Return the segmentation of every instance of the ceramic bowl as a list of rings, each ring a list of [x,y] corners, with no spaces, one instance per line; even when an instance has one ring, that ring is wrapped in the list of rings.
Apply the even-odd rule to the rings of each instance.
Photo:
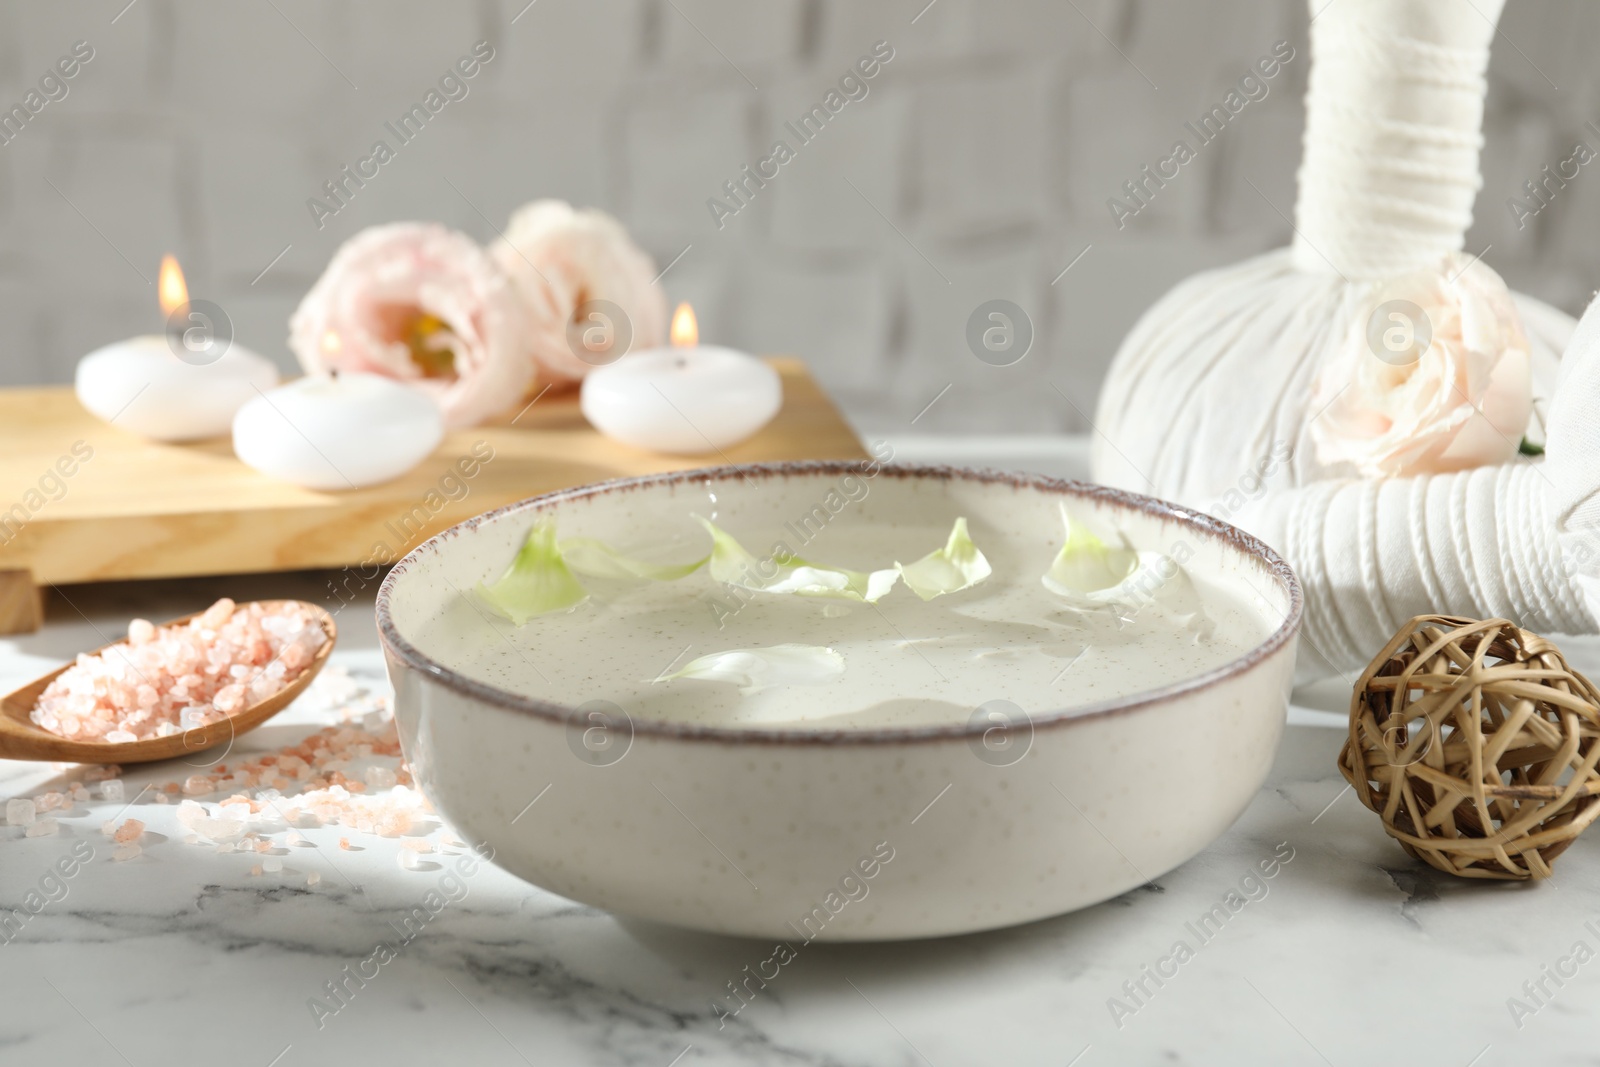
[[[1264,544],[1219,520],[1152,498],[1046,477],[841,461],[718,468],[620,480],[549,494],[487,513],[432,537],[392,568],[377,597],[377,620],[391,678],[402,745],[420,787],[458,832],[493,849],[495,863],[553,893],[623,914],[707,931],[795,940],[871,940],[956,934],[1040,919],[1103,901],[1168,872],[1211,843],[1243,812],[1265,779],[1283,731],[1301,613],[1301,590],[1287,565]],[[861,729],[759,728],[602,716],[468,677],[422,638],[453,599],[505,566],[535,517],[553,516],[562,530],[624,543],[644,529],[712,509],[733,528],[778,530],[842,486],[866,486],[833,521],[947,524],[951,513],[982,517],[982,530],[1059,545],[1061,499],[1116,521],[1140,549],[1189,545],[1191,571],[1240,577],[1261,593],[1264,641],[1229,662],[1159,689],[1069,710],[1035,709],[1000,728],[980,716],[930,725]]]

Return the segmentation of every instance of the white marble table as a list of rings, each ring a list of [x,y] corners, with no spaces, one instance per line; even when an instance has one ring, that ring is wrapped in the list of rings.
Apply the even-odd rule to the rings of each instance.
[[[1582,967],[1517,1027],[1506,1004],[1558,963],[1580,941],[1600,947],[1600,838],[1579,842],[1542,886],[1465,885],[1408,860],[1347,792],[1333,765],[1340,734],[1322,725],[1291,725],[1271,779],[1239,823],[1201,856],[1143,889],[1077,914],[1002,932],[920,943],[809,948],[725,1028],[711,1006],[744,966],[767,957],[771,946],[624,922],[486,869],[395,958],[320,1025],[307,1003],[367,955],[438,880],[437,872],[401,870],[395,842],[361,836],[359,853],[337,850],[338,831],[307,831],[318,847],[293,849],[282,874],[250,875],[253,859],[184,844],[170,806],[138,805],[150,828],[142,857],[115,864],[98,827],[121,806],[94,800],[65,817],[61,836],[24,839],[20,828],[0,827],[0,905],[14,907],[78,841],[97,853],[0,951],[0,1064],[81,1063],[332,1064],[381,1050],[388,1063],[615,1064],[1068,1065],[1151,1063],[1288,1064],[1407,1062],[1452,1065],[1595,1063],[1591,1007],[1600,973]],[[70,589],[74,604],[54,599],[44,632],[0,641],[0,685],[9,686],[108,633],[134,612],[169,618],[204,605],[225,583],[196,580]],[[1246,906],[1203,943],[1190,928],[1266,857],[1293,854]],[[346,608],[336,663],[379,686],[382,671],[368,609]],[[232,596],[320,594],[316,575],[227,580]],[[59,777],[50,766],[0,762],[0,797],[36,793]],[[261,731],[273,746],[296,740],[317,718],[299,707]],[[1159,989],[1144,973],[1181,939],[1195,951]],[[129,773],[130,797],[144,781],[174,777],[169,770]],[[1149,995],[1128,996],[1123,983],[1142,981]]]

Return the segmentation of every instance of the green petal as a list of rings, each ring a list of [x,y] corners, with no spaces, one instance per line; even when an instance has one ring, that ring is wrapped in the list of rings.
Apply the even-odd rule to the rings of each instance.
[[[965,517],[959,517],[955,521],[945,546],[908,565],[896,564],[896,568],[908,587],[924,601],[969,588],[990,576],[992,567],[970,538]]]
[[[520,626],[536,616],[573,607],[585,600],[587,593],[569,570],[557,546],[554,521],[546,518],[538,520],[530,530],[522,547],[501,577],[492,584],[479,584],[476,591],[479,599],[486,607]]]
[[[1139,555],[1119,532],[1119,545],[1110,546],[1080,523],[1074,523],[1064,504],[1060,503],[1060,513],[1065,529],[1065,542],[1055,558],[1049,570],[1040,580],[1051,593],[1069,597],[1083,596],[1107,589],[1114,589],[1134,573],[1139,563]]]
[[[563,560],[573,572],[590,577],[630,580],[671,581],[681,579],[697,570],[707,562],[709,555],[691,563],[667,565],[657,565],[623,555],[606,543],[592,538],[571,538],[561,542],[559,548]]]
[[[824,597],[870,603],[875,603],[890,591],[899,578],[899,571],[892,568],[870,572],[853,571],[807,561],[794,556],[780,556],[761,562],[731,536],[706,519],[695,516],[713,537],[709,568],[711,577],[718,582],[754,591],[812,597]]]
[[[1124,534],[1118,533],[1119,546],[1109,546],[1081,525],[1073,523],[1063,503],[1060,510],[1066,529],[1066,542],[1042,581],[1046,588],[1067,600],[1067,608],[1081,615],[1106,612],[1120,619],[1119,627],[1148,608],[1155,616],[1177,625],[1198,641],[1208,641],[1216,629],[1188,572],[1171,556],[1159,552],[1134,550]]]

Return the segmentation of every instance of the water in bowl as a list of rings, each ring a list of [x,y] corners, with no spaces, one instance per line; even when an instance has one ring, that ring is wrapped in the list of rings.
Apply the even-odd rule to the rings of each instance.
[[[676,581],[629,583],[583,579],[591,597],[570,611],[541,616],[518,628],[464,595],[451,598],[415,637],[419,648],[466,676],[511,692],[574,707],[596,702],[613,705],[634,719],[773,729],[862,729],[967,723],[979,707],[1003,705],[1030,716],[1092,706],[1196,677],[1235,659],[1261,643],[1283,619],[1257,592],[1270,578],[1208,574],[1192,565],[1185,569],[1203,605],[1206,625],[1170,609],[1160,596],[1105,611],[1076,612],[1040,583],[1059,546],[973,524],[973,537],[994,568],[989,578],[972,588],[924,602],[902,585],[875,604],[728,589],[703,570]],[[803,553],[810,559],[867,570],[913,559],[942,544],[952,516],[941,526],[840,525]],[[717,673],[734,681],[672,676],[687,665],[725,653]],[[733,529],[747,545],[768,544],[756,535]]]

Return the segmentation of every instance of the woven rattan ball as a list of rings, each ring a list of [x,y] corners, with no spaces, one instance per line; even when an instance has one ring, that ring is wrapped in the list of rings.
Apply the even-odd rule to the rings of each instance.
[[[1410,854],[1443,871],[1468,878],[1520,880],[1548,877],[1552,862],[1600,813],[1600,694],[1586,677],[1568,667],[1560,651],[1546,639],[1500,619],[1482,621],[1446,616],[1418,616],[1405,625],[1369,665],[1353,689],[1348,738],[1339,756],[1340,769],[1365,805],[1381,816],[1386,831]]]

